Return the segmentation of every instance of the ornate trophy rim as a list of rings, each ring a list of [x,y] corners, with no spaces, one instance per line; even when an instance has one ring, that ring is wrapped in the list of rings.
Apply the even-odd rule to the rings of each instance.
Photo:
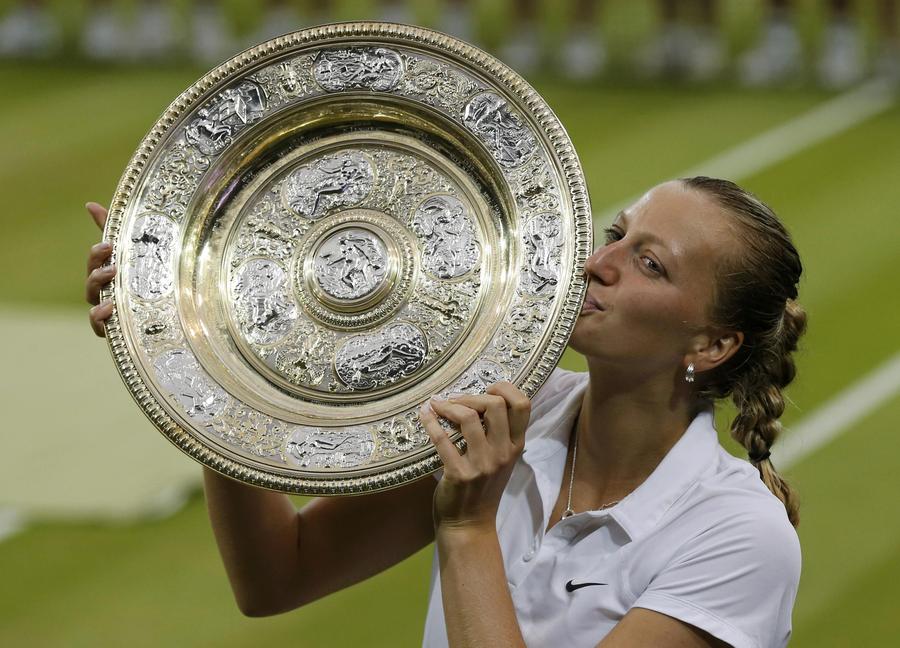
[[[590,207],[584,177],[577,155],[561,123],[543,99],[521,76],[489,54],[453,37],[419,27],[383,22],[348,22],[320,26],[288,34],[252,47],[211,70],[176,98],[141,142],[120,179],[111,206],[103,238],[113,244],[112,262],[116,264],[125,213],[143,176],[170,132],[191,112],[222,88],[222,84],[277,57],[323,45],[379,44],[410,47],[462,64],[468,72],[490,81],[531,122],[549,153],[555,158],[572,213],[563,214],[574,221],[571,263],[574,269],[582,269],[592,246]],[[106,327],[109,348],[120,376],[140,408],[169,441],[198,462],[228,477],[275,491],[312,495],[338,495],[380,491],[403,484],[441,468],[440,460],[433,448],[421,449],[387,471],[370,475],[351,468],[319,479],[286,471],[249,466],[190,432],[162,406],[131,355],[119,312],[124,306],[119,276],[103,290],[102,300],[114,299],[115,307]],[[586,285],[583,274],[578,272],[567,278],[568,287],[539,359],[514,382],[531,398],[555,367],[564,350],[579,313]],[[465,442],[457,432],[455,442],[462,450]]]

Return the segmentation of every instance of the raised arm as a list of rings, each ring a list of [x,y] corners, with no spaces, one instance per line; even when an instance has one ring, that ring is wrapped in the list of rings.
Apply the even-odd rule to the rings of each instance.
[[[237,603],[242,612],[250,616],[270,615],[293,609],[373,576],[411,555],[431,542],[434,536],[431,514],[432,500],[436,482],[429,476],[391,491],[350,497],[316,498],[297,512],[288,496],[251,487],[222,476],[209,469],[204,469],[204,482],[210,520]]]
[[[422,421],[443,462],[444,474],[434,498],[436,541],[440,563],[442,597],[449,643],[454,648],[493,646],[515,647],[525,645],[508,586],[496,525],[497,508],[516,460],[523,450],[525,432],[530,416],[530,402],[526,395],[510,383],[498,383],[487,388],[487,394],[463,396],[446,401],[434,401],[421,414]],[[458,424],[467,444],[466,454],[460,455],[438,423],[436,414]]]

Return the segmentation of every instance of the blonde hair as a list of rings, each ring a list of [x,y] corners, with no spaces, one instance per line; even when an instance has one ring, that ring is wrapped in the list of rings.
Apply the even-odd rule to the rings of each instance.
[[[738,412],[731,425],[731,436],[747,449],[751,461],[757,468],[763,482],[784,504],[789,520],[794,527],[799,526],[799,506],[796,492],[778,473],[768,455],[770,449],[782,431],[779,419],[786,408],[782,390],[795,378],[796,368],[792,355],[807,325],[807,313],[796,301],[802,264],[788,232],[771,209],[757,198],[730,181],[700,176],[680,179],[688,187],[706,193],[736,220],[734,231],[741,244],[733,255],[728,256],[718,270],[719,280],[710,313],[711,320],[720,326],[743,332],[744,343],[729,360],[713,370],[697,377],[697,398],[704,402],[731,396]]]

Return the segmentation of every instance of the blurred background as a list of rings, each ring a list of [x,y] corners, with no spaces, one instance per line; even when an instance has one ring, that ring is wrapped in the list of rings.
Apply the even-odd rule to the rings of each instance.
[[[899,492],[900,324],[897,271],[900,254],[900,19],[896,0],[568,0],[274,1],[206,0],[0,0],[0,185],[2,192],[0,324],[3,449],[0,464],[0,646],[413,646],[421,644],[432,548],[350,590],[277,618],[245,619],[234,604],[205,513],[199,466],[167,443],[130,399],[115,370],[105,343],[91,334],[83,292],[87,251],[101,237],[83,206],[88,199],[107,204],[132,153],[170,101],[219,61],[272,36],[326,22],[369,19],[409,22],[446,31],[487,49],[521,72],[547,100],[571,134],[589,182],[596,232],[649,187],[665,179],[701,173],[732,178],[771,204],[791,229],[806,267],[799,298],[810,314],[781,438],[772,459],[801,495],[802,580],[793,618],[795,646],[894,645],[900,635],[900,517],[895,496]],[[732,410],[724,404],[716,416],[723,445],[739,457],[747,456],[727,435]],[[582,359],[568,352],[561,366],[581,370]]]

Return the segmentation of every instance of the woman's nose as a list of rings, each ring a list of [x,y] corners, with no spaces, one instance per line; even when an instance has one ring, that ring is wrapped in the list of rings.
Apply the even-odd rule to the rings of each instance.
[[[617,282],[620,276],[618,254],[618,248],[615,243],[606,245],[602,245],[586,260],[585,267],[585,271],[589,278],[593,278],[605,285],[609,285]]]

